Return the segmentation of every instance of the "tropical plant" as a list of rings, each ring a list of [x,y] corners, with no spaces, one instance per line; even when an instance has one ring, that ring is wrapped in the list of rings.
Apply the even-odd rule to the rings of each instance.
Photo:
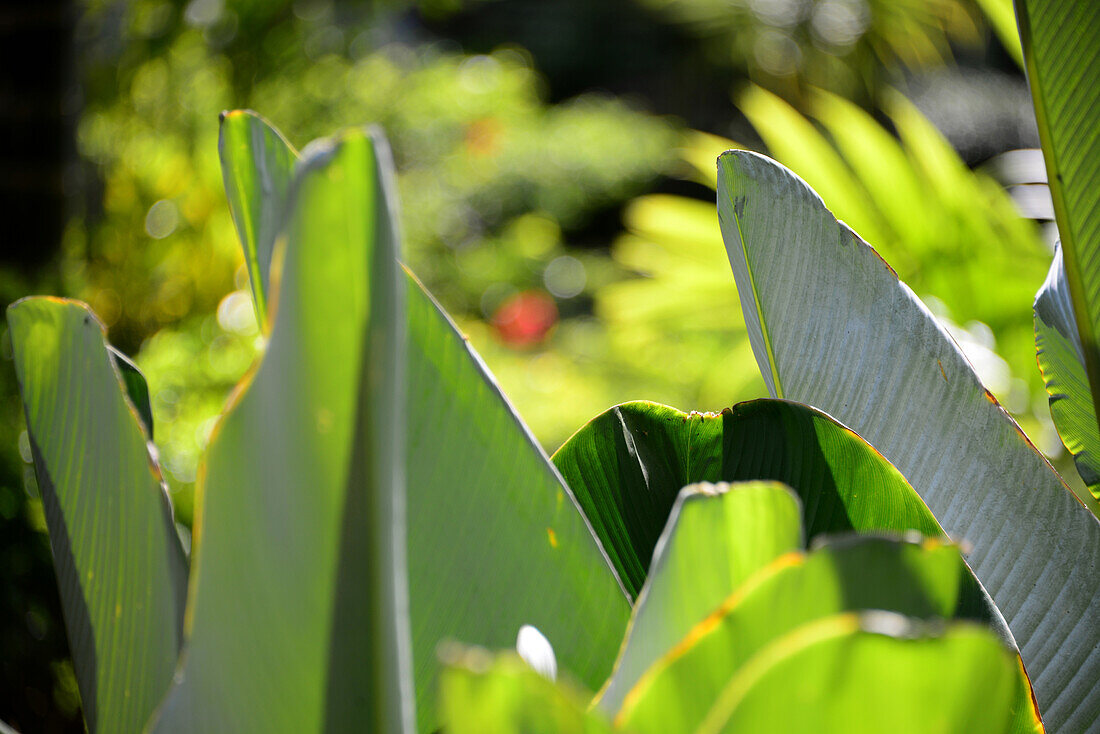
[[[105,341],[104,329],[85,305],[60,299],[28,298],[9,309],[14,352],[86,718],[90,731],[343,730],[364,725],[389,732],[463,727],[462,686],[480,686],[463,666],[443,677],[443,709],[434,707],[439,642],[448,638],[496,649],[513,645],[544,670],[560,669],[589,690],[605,685],[601,706],[628,730],[648,731],[655,719],[630,712],[654,708],[678,720],[705,710],[677,707],[675,690],[688,679],[697,701],[709,701],[713,725],[779,715],[773,690],[790,664],[818,671],[801,693],[809,708],[838,721],[859,710],[884,660],[904,671],[869,721],[892,721],[918,702],[964,729],[979,718],[990,731],[1033,730],[1038,721],[1012,640],[997,611],[906,480],[862,439],[817,410],[790,402],[760,401],[715,414],[684,414],[652,404],[621,405],[577,432],[549,463],[461,336],[415,278],[399,269],[391,164],[381,136],[355,129],[309,145],[300,160],[277,132],[255,115],[238,112],[224,116],[220,148],[230,206],[246,254],[257,315],[268,341],[261,360],[237,389],[215,431],[200,485],[190,560],[180,545],[152,445],[152,418],[145,379]],[[837,540],[797,562],[787,555],[818,536],[854,531],[917,532],[930,540]],[[730,625],[755,625],[756,654],[714,663]],[[988,699],[980,701],[932,671],[980,671]],[[778,595],[808,584],[816,601],[777,619]],[[852,672],[845,692],[830,691],[824,676],[837,664]],[[771,483],[684,490],[693,482],[755,480]],[[702,576],[691,562],[704,546],[713,561]],[[882,582],[863,584],[863,572],[882,567]],[[950,619],[977,619],[1000,633],[983,630]],[[527,716],[523,707],[484,716]],[[567,703],[566,693],[532,693]]]
[[[827,731],[859,725],[869,731],[1038,731],[1080,731],[1100,728],[1100,584],[1100,527],[997,402],[942,326],[881,258],[795,174],[758,154],[733,150],[719,159],[719,218],[753,351],[773,398],[690,416],[652,403],[622,404],[590,421],[548,461],[466,341],[411,273],[400,266],[392,164],[380,133],[354,129],[308,145],[300,159],[279,133],[253,114],[235,111],[222,120],[220,151],[230,208],[242,243],[264,350],[219,419],[201,477],[190,558],[177,534],[155,451],[149,393],[141,372],[107,343],[105,330],[86,305],[61,299],[27,298],[8,309],[13,351],[89,731],[343,730],[448,731]],[[1095,130],[1066,89],[1065,67],[1041,58],[1047,24],[1064,8],[1082,8],[1079,45],[1096,58],[1095,10],[1068,2],[1021,15],[1031,82],[1052,98],[1044,140],[1065,249],[1037,303],[1037,336],[1060,430],[1079,431],[1090,363],[1087,293]],[[448,639],[495,649],[514,646],[527,663],[441,643]],[[1085,431],[1077,459],[1086,468],[1093,457]],[[600,692],[589,710],[575,685]]]
[[[1093,731],[1100,727],[1100,704],[1094,695],[1100,676],[1100,586],[1094,576],[1100,560],[1100,526],[984,387],[965,358],[930,313],[878,254],[846,225],[838,221],[809,186],[791,171],[757,154],[733,150],[719,158],[719,217],[727,251],[736,278],[753,348],[771,394],[815,405],[853,428],[893,462],[910,481],[951,536],[969,540],[968,561],[1001,610],[1021,649],[1046,726],[1059,731]],[[1055,419],[1089,482],[1090,451],[1082,448],[1084,422],[1090,418],[1084,365],[1088,365],[1087,330],[1087,299],[1065,284],[1065,273],[1075,269],[1085,288],[1096,286],[1083,267],[1097,221],[1095,182],[1100,159],[1094,152],[1100,129],[1094,120],[1095,85],[1080,79],[1081,69],[1095,77],[1095,60],[1100,54],[1099,11],[1094,4],[1067,2],[1018,6],[1024,45],[1064,247],[1036,304],[1038,346]],[[1066,40],[1051,33],[1072,17],[1074,57],[1058,56]],[[1085,248],[1071,256],[1067,238]]]

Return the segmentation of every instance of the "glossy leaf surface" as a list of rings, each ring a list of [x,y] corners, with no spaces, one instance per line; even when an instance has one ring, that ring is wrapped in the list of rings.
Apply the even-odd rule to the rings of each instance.
[[[1100,414],[1100,334],[1100,124],[1096,115],[1100,105],[1100,4],[1090,0],[1014,0],[1027,70],[1063,252],[1067,283],[1094,402],[1094,413]]]
[[[1013,657],[988,630],[962,623],[952,624],[941,636],[928,636],[934,631],[897,614],[878,611],[842,614],[818,619],[798,627],[760,647],[740,665],[733,667],[726,657],[725,619],[716,619],[698,629],[686,644],[685,656],[658,673],[625,720],[616,720],[626,730],[643,734],[672,731],[717,732],[773,731],[794,732],[973,732],[1006,733],[1012,730],[1012,706],[1018,692],[1019,674]]]
[[[637,402],[622,404],[591,420],[552,456],[592,524],[632,596],[636,596],[645,579],[654,548],[681,488],[692,483],[762,479],[783,482],[794,489],[802,501],[806,536],[850,530],[916,530],[931,536],[942,532],[929,511],[898,471],[854,433],[819,411],[791,402],[762,400],[739,404],[718,414],[687,414],[655,403]]]
[[[1056,252],[1047,279],[1038,294],[1034,305],[1037,359],[1049,396],[1051,414],[1062,441],[1074,457],[1079,474],[1094,496],[1100,497],[1100,435],[1081,345],[1063,264],[1063,251],[1059,248]]]
[[[654,552],[653,565],[637,601],[613,674],[599,696],[600,708],[612,714],[618,710],[626,693],[650,665],[676,645],[691,629],[756,572],[780,556],[802,549],[801,503],[790,489],[777,482],[749,482],[734,484],[698,484],[685,487],[678,496]]]
[[[8,309],[15,366],[24,405],[37,479],[43,502],[72,657],[89,732],[139,732],[171,682],[182,640],[187,567],[161,477],[136,408],[129,399],[114,351],[106,343],[104,327],[84,304],[60,299],[32,298],[18,302]]]
[[[283,265],[270,341],[259,367],[240,387],[212,439],[198,501],[186,655],[155,732],[346,730],[353,727],[396,732],[412,730],[412,695],[406,615],[403,498],[403,278],[399,276],[385,172],[391,164],[385,143],[358,130],[315,144],[299,167],[287,219]]]
[[[1046,721],[1052,730],[1081,731],[1099,725],[1100,701],[1094,694],[1100,675],[1100,526],[980,383],[965,357],[924,305],[867,244],[834,217],[808,185],[790,171],[761,155],[734,151],[719,160],[719,217],[757,359],[772,394],[813,404],[847,424],[883,453],[910,481],[950,535],[971,545],[967,561],[1001,610],[1021,650]]]

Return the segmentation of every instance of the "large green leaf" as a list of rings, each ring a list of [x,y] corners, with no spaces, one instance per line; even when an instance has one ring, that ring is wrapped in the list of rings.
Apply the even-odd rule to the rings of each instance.
[[[407,280],[407,444],[408,564],[413,652],[420,730],[433,730],[439,723],[434,704],[439,666],[435,651],[441,640],[453,639],[495,648],[512,646],[521,625],[533,625],[551,640],[562,668],[594,690],[608,677],[630,606],[603,552],[560,476],[504,397],[485,365],[435,302],[410,274]],[[286,203],[250,204],[255,209],[277,209]],[[247,150],[238,149],[247,162],[260,160]],[[279,192],[256,189],[254,195],[276,197]],[[278,135],[266,138],[271,145],[286,145]]]
[[[786,168],[758,154],[732,151],[719,159],[719,216],[726,247],[737,281],[756,357],[772,395],[808,402],[836,417],[869,441],[908,478],[950,535],[969,544],[968,561],[1001,610],[1021,650],[1045,718],[1053,730],[1082,731],[1100,724],[1100,594],[1100,527],[979,381],[968,361],[932,315],[873,250],[848,227],[838,222],[811,188]]]
[[[695,484],[684,488],[679,494],[654,553],[652,567],[633,610],[631,622],[612,676],[600,695],[600,707],[611,714],[619,710],[623,697],[648,667],[671,648],[754,573],[782,555],[802,549],[801,503],[791,490],[778,482],[750,482],[735,484]]]
[[[640,591],[656,545],[680,488],[693,483],[763,479],[783,482],[794,489],[802,501],[807,537],[855,529],[916,530],[932,536],[942,532],[931,513],[898,471],[861,438],[820,411],[791,402],[763,400],[739,404],[720,413],[688,414],[655,403],[635,402],[617,406],[591,420],[552,456],[592,524],[632,597]]]
[[[681,719],[680,727],[689,729],[699,723],[710,702],[718,697],[726,678],[774,640],[809,622],[844,612],[883,609],[926,620],[961,618],[988,621],[995,610],[976,608],[974,602],[979,589],[955,546],[935,540],[920,543],[865,536],[849,536],[832,540],[810,554],[793,553],[782,556],[727,595],[708,618],[682,633],[679,644],[665,648],[660,659],[641,676],[622,677],[621,682],[632,690],[619,689],[617,699],[604,698],[600,703],[609,713],[621,709],[617,720],[642,731],[658,731],[675,716]],[[1015,708],[1024,722],[1034,722],[1026,680],[1021,674]],[[665,700],[689,701],[691,706],[663,711]],[[620,682],[621,669],[617,669],[612,689]],[[627,649],[638,643],[633,635]]]
[[[409,400],[408,404],[409,564],[417,686],[427,696],[435,696],[436,648],[441,640],[453,639],[494,648],[510,647],[523,624],[535,626],[551,641],[561,667],[593,690],[607,678],[630,611],[627,599],[568,488],[507,401],[478,356],[426,292],[413,281],[409,289]]]
[[[238,389],[212,440],[199,489],[185,656],[155,728],[157,732],[374,730],[412,731],[412,693],[405,591],[404,452],[404,280],[398,272],[387,169],[390,165],[384,140],[357,130],[310,146],[296,176],[285,231],[282,273],[269,345],[256,372]]]
[[[104,327],[84,304],[59,299],[35,298],[21,300],[8,309],[15,366],[24,405],[37,479],[42,498],[76,676],[89,732],[140,732],[171,681],[182,639],[187,568],[162,480],[135,405],[129,400],[116,353],[106,344]]]
[[[597,711],[589,711],[584,696],[567,683],[556,683],[541,676],[515,655],[510,654],[491,657],[482,649],[455,650],[453,646],[444,650],[449,666],[442,675],[440,695],[442,718],[447,721],[447,734],[609,734],[612,728]]]
[[[684,648],[669,666],[656,670],[630,710],[616,720],[624,729],[642,734],[673,731],[716,732],[909,732],[1006,733],[1011,731],[1022,678],[1013,657],[988,630],[965,623],[952,624],[940,635],[930,636],[935,630],[891,612],[844,613],[811,621],[757,648],[735,665],[727,654],[741,649],[729,639],[726,616],[705,621],[684,642]]]
[[[613,714],[622,706],[624,697],[649,667],[690,632],[691,628],[736,592],[736,598],[756,588],[755,574],[780,557],[777,576],[792,575],[805,587],[776,594],[770,581],[757,599],[763,606],[745,605],[753,622],[738,632],[751,631],[758,644],[805,621],[841,611],[878,608],[898,610],[910,615],[970,618],[991,624],[1010,646],[1014,645],[1001,617],[953,546],[931,539],[922,544],[862,536],[820,538],[833,544],[802,561],[790,554],[801,550],[801,506],[796,495],[779,483],[750,482],[731,485],[694,485],[681,491],[654,554],[653,565],[634,610],[630,627],[612,676],[599,697],[602,709]],[[737,655],[749,654],[753,646],[748,637],[736,640]],[[767,612],[769,604],[784,611]]]
[[[1062,441],[1074,457],[1079,474],[1094,496],[1100,497],[1100,436],[1081,345],[1065,273],[1062,249],[1056,251],[1047,279],[1039,291],[1034,306],[1037,359],[1049,396],[1051,414]]]
[[[232,215],[244,250],[258,322],[265,331],[269,331],[268,306],[271,288],[270,277],[272,257],[278,232],[283,223],[284,204],[292,180],[297,154],[281,134],[255,113],[237,110],[222,113],[219,135],[219,152],[224,184]]]
[[[1094,402],[1094,413],[1100,413],[1100,347],[1097,340],[1100,336],[1100,124],[1096,115],[1100,105],[1100,4],[1092,0],[1015,0],[1023,51],[1065,260],[1066,277]]]

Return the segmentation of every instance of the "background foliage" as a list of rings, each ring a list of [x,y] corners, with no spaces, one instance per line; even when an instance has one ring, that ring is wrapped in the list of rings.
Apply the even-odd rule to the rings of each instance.
[[[342,126],[375,120],[385,127],[396,153],[408,264],[455,317],[544,445],[552,451],[587,419],[613,404],[640,397],[690,409],[715,410],[764,392],[749,349],[713,211],[713,157],[735,140],[797,166],[835,210],[869,238],[949,323],[983,376],[1044,450],[1058,452],[1033,360],[1029,304],[1050,259],[1042,229],[1019,218],[1013,200],[1031,216],[1047,220],[1040,178],[1002,164],[970,172],[998,153],[1036,143],[1029,100],[1014,48],[1001,46],[1005,2],[957,0],[739,0],[607,0],[260,1],[256,0],[93,0],[64,7],[73,29],[65,90],[72,133],[50,143],[66,152],[64,234],[46,242],[47,258],[6,257],[0,287],[6,303],[30,292],[58,292],[87,300],[110,328],[111,341],[138,361],[150,380],[158,444],[185,539],[198,462],[218,410],[261,344],[215,155],[219,110],[252,106],[277,124],[297,145]],[[0,374],[0,717],[26,731],[80,731],[79,706],[10,362]],[[844,139],[843,130],[857,124],[868,132],[864,147]],[[1012,277],[988,288],[990,261]],[[953,190],[937,190],[928,181],[950,171]],[[930,149],[938,170],[920,169]],[[812,180],[813,165],[836,175]]]

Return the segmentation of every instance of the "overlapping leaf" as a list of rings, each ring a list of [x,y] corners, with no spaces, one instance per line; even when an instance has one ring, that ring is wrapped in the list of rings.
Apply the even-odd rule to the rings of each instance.
[[[1096,112],[1100,107],[1100,4],[1090,0],[1016,0],[1015,4],[1026,65],[1063,252],[1066,278],[1094,403],[1094,413],[1100,413],[1100,348],[1097,341],[1100,336],[1100,127]]]
[[[880,611],[834,615],[810,621],[761,646],[736,666],[726,656],[732,648],[727,617],[717,616],[702,623],[663,668],[656,669],[634,702],[615,722],[625,730],[639,732],[693,731],[703,733],[759,731],[807,732],[842,731],[927,733],[931,731],[1005,733],[1013,731],[1014,705],[1019,697],[1021,678],[1013,657],[988,630],[965,623],[950,624],[940,636],[900,615]]]
[[[967,618],[990,624],[1012,648],[1012,642],[1002,619],[953,546],[938,539],[904,542],[880,536],[825,537],[825,546],[807,556],[802,553],[800,501],[787,487],[775,482],[748,482],[734,484],[696,485],[682,489],[656,549],[653,564],[638,601],[614,673],[598,699],[601,708],[611,715],[619,711],[627,698],[637,698],[646,681],[663,669],[665,657],[676,657],[689,642],[689,632],[704,620],[727,614],[732,620],[724,662],[732,672],[761,646],[804,623],[839,612],[883,608],[919,618]],[[689,731],[698,721],[706,707],[696,707],[696,718],[687,717],[676,724]],[[673,721],[658,711],[640,713],[641,720]],[[701,702],[718,694],[705,686],[694,689]],[[1029,703],[1026,689],[1020,706]],[[699,671],[710,670],[704,660]]]
[[[1062,441],[1073,456],[1080,476],[1093,494],[1100,497],[1100,435],[1087,373],[1063,263],[1063,251],[1059,248],[1056,253],[1047,279],[1038,294],[1034,305],[1037,359],[1049,396],[1051,414]]]
[[[148,391],[139,372],[105,342],[105,329],[85,305],[60,299],[34,298],[22,300],[8,309],[15,366],[23,399],[37,479],[42,498],[76,676],[89,732],[139,732],[171,681],[182,638],[187,568],[158,466],[148,447],[150,419],[139,417],[139,408],[148,408]],[[145,398],[144,404],[127,399],[127,394]]]
[[[219,138],[219,152],[225,188],[230,208],[244,251],[258,322],[268,330],[271,324],[266,324],[271,288],[270,276],[273,251],[284,213],[284,204],[292,180],[297,154],[281,134],[255,113],[242,111],[233,111],[222,114]]]
[[[794,488],[802,501],[807,536],[850,530],[917,530],[930,536],[942,532],[929,511],[898,471],[863,440],[825,414],[797,403],[765,400],[741,403],[718,414],[685,414],[669,407],[643,402],[626,403],[601,414],[575,434],[553,456],[632,596],[636,596],[644,581],[656,543],[681,488],[692,483],[764,479],[780,481]]]
[[[405,612],[403,399],[404,281],[399,275],[385,171],[389,164],[385,143],[360,131],[312,146],[298,172],[284,230],[283,266],[270,341],[258,370],[240,387],[212,440],[200,489],[188,613],[187,646],[177,679],[154,727],[155,732],[344,730],[352,726],[395,732],[412,730],[412,691]]]
[[[757,358],[771,394],[814,404],[853,428],[892,462],[910,481],[951,536],[969,543],[968,561],[1001,610],[1021,650],[1046,722],[1054,731],[1083,731],[1100,726],[1100,702],[1094,694],[1100,677],[1100,526],[980,383],[969,363],[929,312],[872,249],[846,226],[838,223],[811,188],[790,171],[760,155],[734,151],[720,158],[719,217]]]
[[[438,727],[434,698],[438,668],[436,649],[440,640],[453,639],[494,648],[511,646],[521,625],[532,624],[551,640],[563,669],[594,690],[607,677],[630,609],[615,576],[566,486],[506,400],[478,356],[418,282],[407,277],[407,446],[410,606],[420,730]],[[229,114],[222,125],[253,125],[246,115]],[[249,161],[265,158],[244,147],[232,149]],[[283,205],[269,202],[248,205],[259,210]],[[264,137],[271,145],[286,144],[275,134]],[[253,195],[276,197],[278,192],[256,190]]]
[[[611,715],[618,711],[626,694],[646,669],[671,649],[699,622],[710,614],[731,592],[778,557],[802,549],[801,503],[791,490],[778,482],[747,482],[735,484],[695,484],[684,488],[677,497],[653,556],[653,565],[633,611],[631,622],[613,673],[599,696],[600,707]]]

